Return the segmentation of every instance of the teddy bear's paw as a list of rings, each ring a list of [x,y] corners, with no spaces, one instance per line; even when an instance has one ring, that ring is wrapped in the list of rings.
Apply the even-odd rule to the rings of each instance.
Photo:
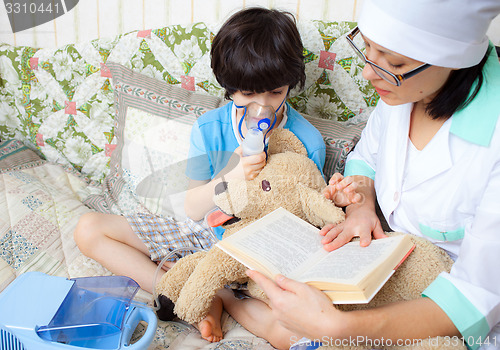
[[[169,321],[173,320],[176,316],[175,312],[174,314],[174,309],[175,305],[169,298],[165,296],[160,294],[158,297],[158,300],[160,304],[160,308],[156,311],[158,318],[163,321]],[[155,302],[155,307],[156,305],[156,300]]]
[[[247,284],[248,292],[254,299],[257,299],[269,304],[269,300],[267,296],[264,292],[253,280],[249,280]]]
[[[205,318],[208,313],[210,309],[210,303],[185,302],[179,298],[174,311],[177,316],[182,320],[188,323],[192,324],[196,324]]]

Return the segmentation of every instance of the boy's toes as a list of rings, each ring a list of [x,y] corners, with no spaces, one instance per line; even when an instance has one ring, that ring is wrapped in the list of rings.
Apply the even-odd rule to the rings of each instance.
[[[213,342],[217,342],[221,340],[222,340],[222,331],[220,325],[220,323],[214,322],[212,321],[214,321],[210,316],[206,316],[208,317],[204,319],[198,324],[198,328],[201,334],[202,338],[208,341]]]
[[[201,337],[206,340],[212,342],[212,325],[208,321],[204,319],[198,325],[199,330],[201,334]]]

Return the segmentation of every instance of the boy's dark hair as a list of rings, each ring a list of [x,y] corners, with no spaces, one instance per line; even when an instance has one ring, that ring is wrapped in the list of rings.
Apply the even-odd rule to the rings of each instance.
[[[238,91],[249,91],[259,93],[270,91],[282,86],[289,85],[291,89],[297,86],[303,88],[305,81],[305,67],[302,42],[296,24],[294,16],[290,12],[253,7],[238,12],[231,16],[224,24],[213,39],[211,50],[211,67],[218,82],[226,91],[225,97],[229,99],[231,95]]]
[[[493,47],[489,47],[484,57],[477,65],[470,67],[452,71],[448,79],[438,93],[426,107],[426,110],[433,119],[438,119],[443,118],[448,119],[457,111],[466,107],[472,101],[479,91],[482,85],[484,79],[483,72],[483,68]],[[474,88],[474,84],[477,80],[477,84]]]

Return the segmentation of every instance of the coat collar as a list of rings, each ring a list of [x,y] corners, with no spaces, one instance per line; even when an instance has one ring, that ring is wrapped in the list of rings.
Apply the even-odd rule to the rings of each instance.
[[[482,86],[475,98],[464,108],[454,113],[450,130],[451,133],[467,141],[481,146],[488,147],[491,141],[500,112],[500,63],[495,49],[490,42],[491,52],[484,67],[484,78]]]
[[[418,153],[411,163],[407,164],[408,175],[405,177],[403,185],[403,190],[408,190],[421,183],[451,168],[453,164],[449,146],[449,131],[451,121],[447,120],[441,127],[436,134],[425,147],[426,148]]]

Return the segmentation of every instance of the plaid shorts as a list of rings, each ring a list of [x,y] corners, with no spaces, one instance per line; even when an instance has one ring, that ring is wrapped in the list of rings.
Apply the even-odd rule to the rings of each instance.
[[[151,260],[156,261],[160,261],[170,252],[178,248],[193,247],[200,248],[207,251],[217,240],[215,236],[209,228],[188,218],[183,221],[177,221],[164,217],[151,214],[141,213],[136,214],[125,216],[132,229],[142,240],[148,248]],[[174,254],[168,261],[176,261],[182,257],[191,254],[193,250],[182,250]]]

